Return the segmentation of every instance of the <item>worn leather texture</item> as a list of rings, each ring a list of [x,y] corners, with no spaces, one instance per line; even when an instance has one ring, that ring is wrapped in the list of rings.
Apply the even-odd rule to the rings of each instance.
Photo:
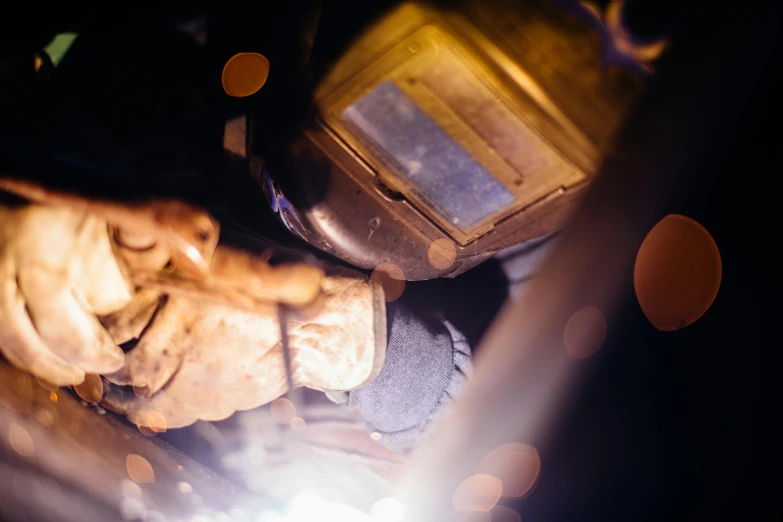
[[[73,210],[36,205],[9,207],[0,205],[0,351],[12,364],[56,385],[69,385],[81,383],[86,373],[102,373],[116,371],[123,363],[123,352],[95,317],[122,308],[131,298],[133,290],[116,261],[105,222],[97,217]]]
[[[288,389],[277,309],[271,306],[268,313],[242,311],[231,307],[172,296],[162,301],[150,323],[144,329],[136,345],[127,353],[124,368],[107,378],[116,385],[133,387],[133,394],[112,385],[105,398],[111,408],[127,415],[137,425],[152,425],[163,417],[168,428],[184,426],[199,420],[221,420],[240,410],[255,408],[284,394]],[[378,373],[384,357],[386,339],[385,324],[378,325],[378,314],[386,315],[376,288],[357,272],[348,271],[326,277],[323,282],[323,292],[316,311],[288,322],[294,385],[319,389],[349,390],[363,385]],[[118,324],[123,323],[116,313],[112,319]]]

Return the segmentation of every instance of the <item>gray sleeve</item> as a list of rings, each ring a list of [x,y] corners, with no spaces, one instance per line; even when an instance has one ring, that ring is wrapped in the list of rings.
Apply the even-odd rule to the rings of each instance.
[[[415,316],[404,307],[390,303],[388,309],[388,341],[385,365],[377,378],[365,387],[349,392],[347,408],[358,411],[365,421],[369,430],[380,434],[380,443],[398,452],[412,449],[427,436],[430,429],[449,409],[453,401],[462,391],[472,370],[471,351],[464,336],[445,320],[438,325],[430,325]]]
[[[431,324],[397,303],[388,303],[387,308],[388,338],[386,360],[378,377],[369,384],[348,394],[346,407],[359,412],[366,422],[368,429],[381,435],[379,442],[392,450],[401,451],[412,449],[427,436],[432,426],[449,410],[452,403],[461,393],[472,370],[471,349],[464,335],[446,320]],[[495,257],[505,274],[512,299],[521,294],[535,274],[555,242],[557,235],[553,234],[515,246],[498,253]]]

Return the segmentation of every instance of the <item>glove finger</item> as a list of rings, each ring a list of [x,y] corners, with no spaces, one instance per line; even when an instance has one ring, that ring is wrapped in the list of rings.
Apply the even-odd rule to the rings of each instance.
[[[16,238],[16,251],[20,277],[28,276],[19,286],[29,301],[29,292],[39,290],[42,296],[53,293],[53,289],[68,287],[78,289],[92,309],[99,314],[105,314],[122,306],[131,299],[133,289],[124,277],[115,258],[105,222],[97,218],[68,209],[31,205],[19,211],[17,228],[20,232]]]
[[[108,227],[104,220],[90,216],[85,221],[80,230],[77,244],[74,253],[79,256],[79,263],[72,265],[71,271],[74,278],[73,287],[79,289],[92,310],[98,315],[104,315],[120,309],[130,301],[134,294],[133,286],[117,261],[109,234]]]
[[[62,386],[78,384],[84,380],[85,373],[80,369],[68,363],[52,353],[39,336],[27,312],[23,301],[13,280],[5,282],[0,293],[0,348],[11,363],[34,374],[42,379],[55,385]]]
[[[131,272],[138,271],[156,272],[165,267],[171,257],[168,249],[151,235],[140,233],[126,229],[114,228],[114,239],[117,246],[117,252],[119,256]]]
[[[53,294],[43,295],[37,291],[28,296],[23,286],[22,289],[28,297],[27,306],[34,325],[41,338],[49,347],[66,361],[89,373],[104,373],[116,371],[124,364],[124,354],[98,320],[91,312],[86,312],[73,293],[67,289],[62,289]]]
[[[276,266],[271,266],[266,258],[226,246],[218,246],[214,254],[210,268],[213,279],[229,286],[238,287],[248,294],[258,299],[278,302],[295,305],[304,305],[312,302],[319,294],[323,277],[323,271],[316,267],[301,263],[295,263]]]
[[[177,371],[185,357],[185,350],[193,343],[189,343],[192,322],[195,320],[188,309],[175,299],[168,299],[158,310],[137,345],[126,354],[125,363],[120,371],[108,376],[109,380],[117,384],[131,385],[139,389],[140,393],[150,396],[162,388]]]
[[[281,354],[275,349],[260,357],[257,366],[271,370],[253,377],[237,375],[231,383],[217,375],[206,366],[186,361],[163,390],[150,397],[139,397],[126,388],[111,387],[104,396],[105,405],[117,413],[125,414],[130,421],[139,426],[155,427],[162,418],[168,429],[187,426],[199,420],[210,421],[223,420],[238,411],[251,409],[270,402],[284,394],[287,389],[285,373],[280,362]]]
[[[103,325],[119,345],[140,337],[144,328],[148,325],[161,304],[162,296],[161,292],[157,290],[144,288],[139,290],[124,308],[112,314],[99,318]]]

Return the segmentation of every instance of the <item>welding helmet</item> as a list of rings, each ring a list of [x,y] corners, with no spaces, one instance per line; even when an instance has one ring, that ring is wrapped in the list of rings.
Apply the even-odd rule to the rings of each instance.
[[[381,265],[395,267],[392,277],[418,280],[459,275],[504,248],[559,231],[611,147],[616,133],[643,84],[645,65],[628,53],[618,53],[603,13],[541,1],[481,1],[394,4],[362,22],[339,49],[311,70],[308,111],[302,114],[297,131],[276,142],[270,138],[269,122],[250,118],[250,169],[286,227],[311,244],[355,266],[372,270]],[[316,35],[329,33],[328,20],[324,15]],[[311,52],[319,52],[317,36]]]

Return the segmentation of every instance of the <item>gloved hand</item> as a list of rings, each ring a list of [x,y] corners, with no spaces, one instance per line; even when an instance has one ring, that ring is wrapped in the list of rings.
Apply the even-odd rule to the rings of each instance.
[[[250,312],[227,305],[209,303],[186,292],[164,296],[158,291],[143,288],[134,294],[127,274],[136,269],[152,273],[167,264],[171,253],[144,230],[115,229],[110,237],[105,221],[71,209],[30,206],[11,208],[0,205],[0,266],[3,289],[0,299],[0,348],[9,361],[56,385],[68,385],[83,382],[85,372],[105,374],[116,383],[135,385],[138,395],[122,396],[122,387],[110,386],[107,404],[142,425],[147,424],[150,410],[163,414],[169,427],[184,426],[198,419],[212,420],[268,402],[286,392],[287,385],[275,306]],[[324,390],[350,390],[372,379],[379,372],[385,351],[385,315],[382,291],[357,273],[336,273],[322,282],[323,292],[309,318],[291,321],[289,328],[296,384]],[[244,285],[245,297],[248,289],[292,303],[308,302],[321,278],[320,271],[286,270],[285,266],[273,267],[227,250],[217,250],[212,260],[211,273],[205,284],[220,282],[223,289]],[[138,344],[125,356],[118,344],[138,337]]]
[[[121,371],[107,377],[113,383],[133,386],[133,390],[110,385],[105,398],[106,406],[127,416],[131,421],[141,426],[154,426],[163,417],[168,428],[186,426],[198,420],[214,421],[226,418],[236,411],[250,409],[269,402],[285,393],[288,388],[276,307],[270,307],[267,313],[242,311],[231,307],[206,303],[178,296],[170,296],[159,307],[134,348],[128,352],[125,365]],[[384,300],[381,289],[356,272],[333,270],[322,282],[323,292],[315,312],[305,311],[307,317],[293,317],[288,324],[294,384],[320,390],[352,390],[375,378],[383,363],[386,339]],[[147,317],[150,306],[159,306],[153,295],[143,303],[133,305],[107,319],[113,324],[132,324],[135,317]]]
[[[35,205],[8,207],[0,204],[0,346],[0,351],[13,364],[53,384],[68,385],[82,383],[86,373],[110,373],[122,367],[124,360],[123,352],[96,317],[120,309],[130,301],[133,291],[115,259],[105,222],[94,216],[65,209]]]

